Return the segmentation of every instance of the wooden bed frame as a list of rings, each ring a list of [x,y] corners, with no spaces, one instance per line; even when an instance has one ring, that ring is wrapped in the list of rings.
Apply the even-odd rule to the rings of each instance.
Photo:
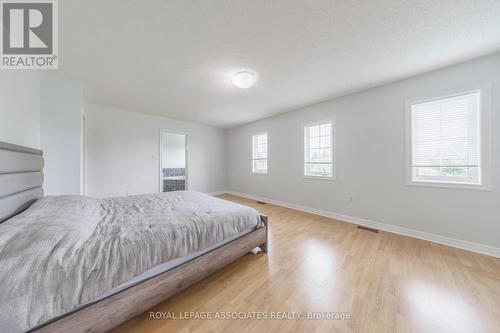
[[[256,247],[260,247],[263,252],[267,253],[268,231],[268,218],[264,215],[260,216],[263,226],[249,233],[183,264],[139,283],[99,301],[91,303],[87,306],[47,322],[29,331],[39,333],[96,332],[107,332],[128,320],[144,312],[182,290],[187,288],[232,262]]]

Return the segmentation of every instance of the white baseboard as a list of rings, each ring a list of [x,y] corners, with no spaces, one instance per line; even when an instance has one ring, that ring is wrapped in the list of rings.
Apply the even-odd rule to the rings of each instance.
[[[212,196],[220,195],[225,193],[229,193],[229,191],[225,190],[221,191],[218,191],[205,193]]]
[[[472,242],[424,232],[412,229],[391,225],[350,216],[333,212],[326,211],[294,204],[250,194],[233,191],[225,191],[221,193],[227,193],[254,200],[261,201],[284,207],[335,219],[354,224],[360,225],[393,233],[449,246],[495,257],[500,258],[500,248],[493,247]]]

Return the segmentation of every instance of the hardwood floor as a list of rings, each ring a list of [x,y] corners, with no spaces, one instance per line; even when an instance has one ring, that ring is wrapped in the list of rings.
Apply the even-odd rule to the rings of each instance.
[[[114,332],[253,332],[333,332],[500,332],[500,260],[486,256],[428,242],[384,232],[379,233],[358,229],[354,225],[269,204],[261,205],[253,201],[225,194],[219,197],[254,207],[269,217],[270,233],[269,254],[248,254],[208,278],[151,309],[169,316],[175,315],[177,319],[150,319],[149,311],[119,326]],[[278,315],[282,312],[334,312],[350,313],[350,318],[346,320],[318,319],[258,320],[180,319],[187,312],[214,316],[218,312],[234,312],[245,315],[252,311]]]

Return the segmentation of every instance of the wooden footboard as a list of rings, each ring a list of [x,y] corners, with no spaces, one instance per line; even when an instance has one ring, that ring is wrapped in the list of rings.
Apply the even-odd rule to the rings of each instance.
[[[77,311],[56,319],[31,331],[39,333],[88,332],[106,332],[126,321],[158,304],[178,292],[194,284],[237,259],[259,245],[263,252],[267,252],[268,221],[266,216],[261,215],[261,220],[265,225],[254,231],[209,252],[188,262],[97,302]]]

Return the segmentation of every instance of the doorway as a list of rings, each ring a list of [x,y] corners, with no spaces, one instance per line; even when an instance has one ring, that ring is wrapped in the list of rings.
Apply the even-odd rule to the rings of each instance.
[[[161,132],[160,139],[160,192],[182,191],[187,189],[187,134],[168,132]]]

